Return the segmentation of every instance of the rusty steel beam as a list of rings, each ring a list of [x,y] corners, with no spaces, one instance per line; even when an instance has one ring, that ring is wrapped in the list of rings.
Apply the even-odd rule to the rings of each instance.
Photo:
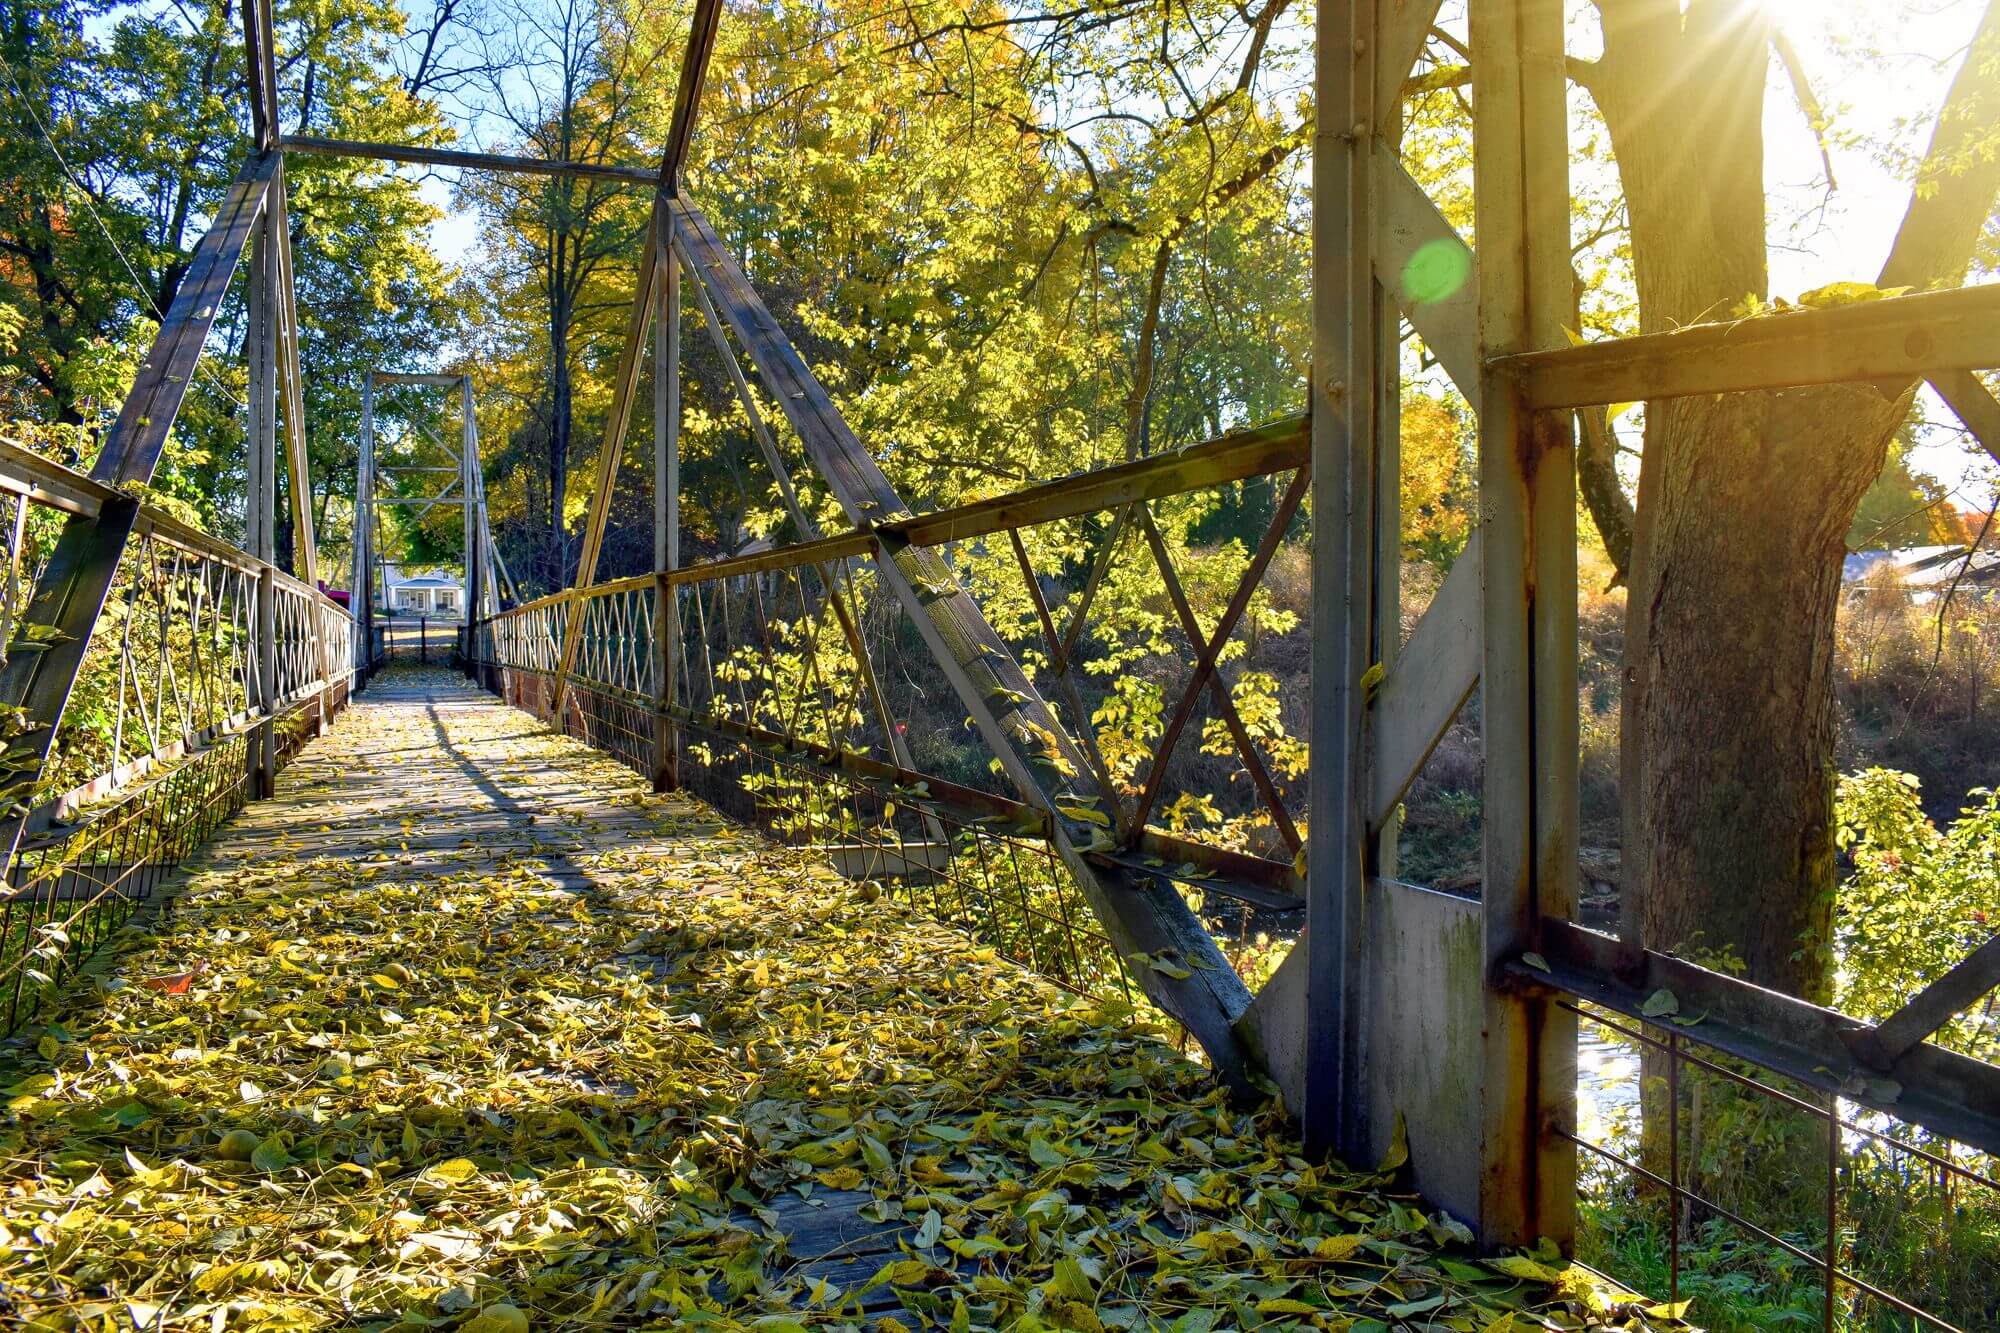
[[[321,156],[360,158],[471,170],[606,180],[617,184],[656,187],[659,179],[656,170],[649,167],[541,159],[434,147],[345,140],[302,135],[284,137],[280,144],[284,151]]]
[[[699,112],[701,94],[716,38],[723,6],[720,0],[696,0],[687,48],[680,71],[671,121],[658,178],[659,187],[669,195],[678,193],[687,154]]]
[[[1698,1042],[1808,1086],[1881,1111],[1987,1153],[2000,1153],[2000,1067],[1926,1043],[1915,1044],[1890,1066],[1886,1077],[1857,1058],[1849,1043],[1872,1030],[1845,1015],[1651,949],[1634,953],[1614,938],[1559,918],[1540,921],[1534,962],[1517,955],[1504,961],[1502,970],[1509,985],[1524,993],[1570,996],[1649,1023],[1673,1022],[1683,1041]],[[1672,1014],[1660,1014],[1662,991],[1674,1002]]]
[[[704,217],[682,198],[670,201],[676,244],[794,428],[812,465],[854,526],[873,532],[875,564],[1023,800],[1051,814],[1055,847],[1120,954],[1177,955],[1187,960],[1186,977],[1175,978],[1149,967],[1135,969],[1150,999],[1183,1024],[1208,1053],[1219,1077],[1242,1097],[1256,1095],[1247,1053],[1233,1026],[1250,1003],[1249,993],[1204,926],[1170,885],[1088,860],[1098,832],[1074,812],[1098,796],[1081,752],[939,554],[881,526],[913,515],[844,419]]]
[[[1508,257],[1480,272],[1478,327],[1482,356],[1479,485],[1482,585],[1482,984],[1531,940],[1540,917],[1574,915],[1577,877],[1577,545],[1573,442],[1567,414],[1550,413],[1499,367],[1510,355],[1561,346],[1576,306],[1571,262],[1564,31],[1561,0],[1492,0],[1469,11],[1470,45],[1482,54],[1474,66],[1475,231],[1487,254]],[[1576,1044],[1574,1016],[1529,996],[1503,994],[1487,986],[1482,999],[1479,1233],[1487,1244],[1570,1243],[1574,1231],[1576,1154],[1573,1145],[1553,1132],[1574,1117]]]
[[[1496,357],[1487,363],[1493,375],[1517,385],[1528,409],[1570,408],[1622,402],[1845,382],[1919,380],[1954,371],[2000,368],[2000,283],[1878,299],[1842,306],[1787,311],[1657,333]]]

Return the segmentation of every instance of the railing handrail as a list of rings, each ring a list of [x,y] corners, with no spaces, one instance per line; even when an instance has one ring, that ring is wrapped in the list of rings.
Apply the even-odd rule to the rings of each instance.
[[[634,590],[656,580],[677,586],[868,555],[884,536],[919,546],[933,546],[1112,509],[1137,501],[1163,498],[1251,477],[1287,471],[1305,464],[1309,450],[1309,417],[1301,415],[1231,432],[1191,446],[1102,469],[1083,471],[995,496],[917,515],[907,515],[809,541],[790,543],[767,550],[694,563],[675,570],[622,577],[581,588],[565,588],[473,622],[475,628],[513,614]]]
[[[323,591],[227,542],[176,518],[137,496],[129,495],[83,473],[33,452],[15,441],[0,436],[0,491],[48,508],[83,517],[95,517],[107,503],[125,500],[137,503],[139,515],[134,530],[198,555],[258,576],[268,567],[279,587],[310,596],[323,605],[351,619],[353,614]]]

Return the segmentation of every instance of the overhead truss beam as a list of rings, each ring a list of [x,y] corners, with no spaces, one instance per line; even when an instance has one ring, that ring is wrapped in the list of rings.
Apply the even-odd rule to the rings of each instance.
[[[718,32],[722,8],[721,0],[696,0],[689,40],[680,71],[673,111],[659,175],[660,187],[670,195],[677,194],[699,112],[700,96]]]
[[[599,179],[627,185],[657,187],[658,177],[654,169],[637,166],[552,160],[431,147],[333,139],[313,136],[286,136],[280,146],[286,151],[322,156],[371,159],[470,170],[563,177]]]

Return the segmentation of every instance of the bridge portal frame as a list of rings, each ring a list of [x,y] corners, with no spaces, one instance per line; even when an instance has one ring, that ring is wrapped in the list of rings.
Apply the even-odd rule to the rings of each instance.
[[[1575,925],[1576,776],[1573,407],[1604,402],[1907,375],[1931,379],[1997,457],[2000,406],[1969,371],[2000,366],[2000,289],[1931,293],[1571,348],[1560,332],[1571,311],[1562,20],[1558,0],[1474,0],[1476,261],[1397,159],[1398,96],[1437,11],[1435,0],[1342,0],[1319,11],[1312,271],[1313,367],[1304,456],[1322,529],[1313,557],[1314,783],[1305,875],[1272,889],[1304,896],[1305,941],[1254,998],[1179,898],[1100,850],[1058,799],[1091,794],[1087,739],[1070,736],[934,548],[950,533],[1009,531],[1089,494],[1116,508],[1228,473],[1245,439],[1162,460],[938,514],[916,515],[900,499],[680,184],[722,4],[698,0],[659,171],[278,136],[268,0],[245,8],[257,155],[237,180],[99,466],[115,481],[149,477],[177,401],[218,299],[253,227],[264,226],[274,371],[258,370],[259,395],[297,402],[296,329],[283,244],[281,151],[335,152],[481,168],[614,177],[655,192],[575,587],[519,609],[561,613],[553,696],[562,718],[649,330],[654,325],[656,586],[718,577],[724,565],[681,569],[676,548],[679,288],[684,274],[764,378],[852,528],[753,559],[791,568],[840,553],[868,558],[905,610],[1122,955],[1172,949],[1194,964],[1186,978],[1141,968],[1148,995],[1201,1042],[1220,1078],[1247,1096],[1268,1072],[1318,1152],[1371,1161],[1406,1131],[1418,1186],[1497,1246],[1572,1234],[1575,1000],[1639,1018],[1656,987],[1705,1012],[1701,1043],[1992,1151],[2000,1139],[2000,1071],[1923,1042],[2000,972],[1991,947],[1876,1028]],[[1396,322],[1420,333],[1479,414],[1479,532],[1402,653],[1397,654]],[[1483,899],[1473,902],[1398,882],[1389,841],[1400,797],[1474,687],[1481,691],[1486,753]],[[88,532],[64,542],[49,593],[50,621],[88,632],[130,519],[109,503]],[[1425,245],[1459,249],[1473,280],[1441,299],[1414,301],[1400,281],[1406,262]],[[0,678],[0,691],[56,716],[75,667],[53,652]],[[675,715],[673,671],[659,671],[656,717]],[[663,645],[680,638],[665,596],[654,629]],[[296,481],[304,472],[291,411],[285,456]],[[1142,826],[1122,830],[1127,852],[1159,837]],[[672,782],[671,740],[655,761],[657,780]],[[1018,739],[1032,732],[1053,738],[1043,754]],[[1870,1088],[1893,1074],[1897,1097]]]

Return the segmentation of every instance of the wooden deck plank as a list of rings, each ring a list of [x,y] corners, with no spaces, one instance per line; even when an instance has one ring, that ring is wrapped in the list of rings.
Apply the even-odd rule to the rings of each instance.
[[[502,1301],[532,1311],[531,1328],[751,1327],[771,1316],[838,1330],[1017,1325],[1032,1305],[1047,1326],[1165,1327],[1194,1307],[1235,1328],[1287,1326],[1257,1303],[1278,1293],[1363,1317],[1467,1282],[1427,1263],[1437,1236],[1384,1177],[1308,1167],[1279,1115],[1238,1110],[1158,1032],[1069,996],[896,900],[859,891],[809,854],[766,841],[436,670],[387,673],[279,776],[276,798],[242,810],[195,859],[166,911],[102,949],[103,966],[65,995],[48,1028],[1,1047],[0,1322],[132,1301],[160,1312],[152,1327],[209,1328],[218,1298],[277,1312],[300,1328],[444,1324]],[[1523,1283],[1494,1274],[1478,1299],[1496,1309],[1525,1297]],[[232,1130],[280,1151],[246,1164],[223,1152]],[[37,1239],[56,1215],[67,1218],[59,1248]],[[1393,1297],[1377,1279],[1385,1256],[1399,1269]]]

